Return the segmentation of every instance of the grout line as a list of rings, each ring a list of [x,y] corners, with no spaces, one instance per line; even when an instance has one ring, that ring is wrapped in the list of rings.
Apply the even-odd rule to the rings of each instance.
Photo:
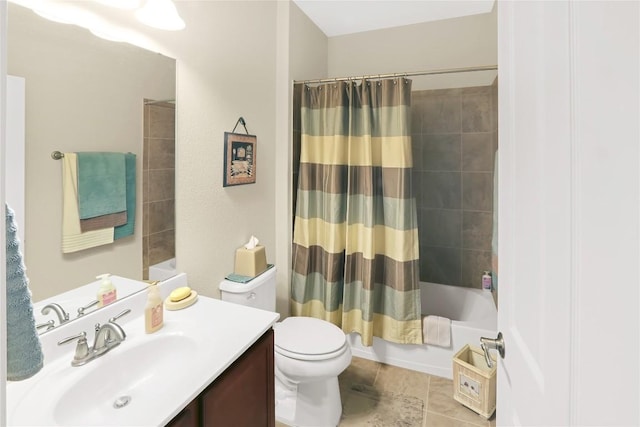
[[[460,198],[459,203],[461,214],[461,220],[459,232],[460,245],[459,252],[459,261],[460,259],[459,269],[456,273],[458,274],[458,278],[460,285],[464,286],[463,279],[464,265],[464,214],[465,210],[464,201],[464,147],[462,134],[464,133],[463,121],[464,119],[463,96],[461,93],[459,111],[460,119],[460,173]]]
[[[428,427],[427,422],[429,403],[429,398],[431,386],[431,381],[432,377],[433,376],[429,375],[425,400],[424,412],[423,417],[423,427]]]
[[[376,374],[373,381],[372,386],[376,387],[375,386],[377,382],[380,371],[382,364],[381,362],[376,362],[377,367],[376,370]]]

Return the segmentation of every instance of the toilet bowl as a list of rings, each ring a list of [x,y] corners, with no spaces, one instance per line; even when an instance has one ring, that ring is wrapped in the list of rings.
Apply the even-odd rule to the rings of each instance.
[[[338,426],[342,411],[338,377],[350,364],[352,355],[344,333],[336,326],[323,320],[306,317],[290,317],[275,325],[276,420],[292,426],[321,427]]]
[[[350,365],[352,354],[344,333],[340,328],[324,320],[307,317],[290,317],[274,325],[274,347],[276,418],[279,422],[295,427],[334,427],[338,425],[342,412],[338,376]],[[275,310],[276,267],[245,283],[239,283],[225,280],[220,283],[220,288],[222,300],[271,311]]]

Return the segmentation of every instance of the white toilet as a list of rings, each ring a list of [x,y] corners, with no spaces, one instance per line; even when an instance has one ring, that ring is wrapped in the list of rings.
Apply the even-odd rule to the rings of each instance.
[[[275,337],[275,375],[276,419],[280,422],[293,426],[308,427],[332,427],[338,425],[342,410],[337,376],[350,365],[352,355],[344,333],[340,328],[323,320],[307,317],[290,317],[274,325]],[[271,311],[275,311],[276,268],[274,267],[252,280],[243,284],[226,280],[222,281],[220,285],[222,300]]]

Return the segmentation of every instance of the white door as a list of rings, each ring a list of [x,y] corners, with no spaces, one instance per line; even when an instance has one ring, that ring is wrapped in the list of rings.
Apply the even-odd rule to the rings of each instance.
[[[499,2],[499,192],[499,309],[498,328],[504,334],[505,356],[498,368],[498,395],[497,424],[502,425],[568,425],[569,413],[566,404],[569,388],[569,313],[566,309],[569,303],[571,223],[571,172],[566,166],[571,164],[569,110],[567,4],[552,2]]]
[[[6,103],[2,101],[6,96],[6,54],[7,49],[6,45],[7,25],[7,2],[0,1],[0,157],[5,156],[6,134]],[[0,304],[0,426],[4,427],[6,423],[5,415],[6,411],[5,387],[6,381],[6,304]],[[5,196],[4,192],[5,184],[5,168],[4,163],[0,161],[0,204],[5,203]],[[0,263],[0,295],[6,295],[5,276],[6,278],[6,268],[4,263]],[[0,224],[0,259],[5,259],[5,253],[6,251],[4,242],[5,230],[5,226]]]
[[[498,367],[497,425],[525,425],[639,425],[639,323],[638,310],[639,172],[639,37],[639,2],[582,2],[500,1],[498,5],[499,39],[499,307],[498,328],[504,336],[505,354]]]

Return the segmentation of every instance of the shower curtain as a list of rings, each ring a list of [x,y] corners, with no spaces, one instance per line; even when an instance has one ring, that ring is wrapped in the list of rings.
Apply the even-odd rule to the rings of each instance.
[[[402,77],[377,81],[363,80],[360,85],[353,81],[335,82],[314,87],[305,85],[302,89],[301,124],[302,128],[299,177],[293,243],[291,306],[293,315],[321,318],[337,325],[346,333],[355,332],[360,334],[363,345],[372,346],[373,335],[392,342],[422,344],[417,217],[412,185],[412,166],[410,124],[411,81]]]

